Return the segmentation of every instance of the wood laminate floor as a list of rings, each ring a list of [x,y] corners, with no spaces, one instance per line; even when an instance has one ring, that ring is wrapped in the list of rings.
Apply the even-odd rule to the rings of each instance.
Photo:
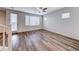
[[[4,45],[3,44],[3,35],[4,34],[0,33],[0,46]]]
[[[3,33],[0,33],[0,46],[3,46]],[[5,35],[5,39],[6,37],[5,42],[5,46],[8,47],[8,35]]]
[[[12,37],[13,51],[75,51],[79,50],[79,40],[76,40],[65,37],[58,34],[53,33],[43,30],[37,30],[37,31],[23,32],[25,33],[14,34]]]

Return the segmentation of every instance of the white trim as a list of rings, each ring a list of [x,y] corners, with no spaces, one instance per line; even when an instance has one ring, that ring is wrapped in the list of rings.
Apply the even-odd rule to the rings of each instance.
[[[8,47],[6,47],[0,46],[0,51],[8,51]]]

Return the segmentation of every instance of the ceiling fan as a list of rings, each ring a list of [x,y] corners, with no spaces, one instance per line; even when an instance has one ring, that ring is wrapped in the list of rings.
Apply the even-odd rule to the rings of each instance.
[[[38,7],[37,9],[39,13],[46,13],[48,8],[44,7]]]
[[[45,8],[41,7],[39,8],[43,11],[41,12],[46,12],[47,10],[46,6]]]

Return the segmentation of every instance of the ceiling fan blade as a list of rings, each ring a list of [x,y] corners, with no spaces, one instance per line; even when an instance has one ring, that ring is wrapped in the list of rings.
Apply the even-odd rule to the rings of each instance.
[[[45,10],[47,10],[47,8],[42,9]]]
[[[43,12],[46,12],[47,10],[47,8],[45,8],[44,7]]]

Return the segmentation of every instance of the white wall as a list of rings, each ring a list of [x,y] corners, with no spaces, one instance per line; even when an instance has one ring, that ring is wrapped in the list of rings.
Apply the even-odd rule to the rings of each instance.
[[[43,25],[44,25],[44,29],[49,31],[58,33],[72,38],[79,39],[79,8],[75,7],[70,8],[72,7],[68,8],[64,8],[53,12],[44,16]],[[61,18],[61,14],[66,12],[70,12],[70,18],[64,19]],[[47,20],[44,19],[47,18]]]

